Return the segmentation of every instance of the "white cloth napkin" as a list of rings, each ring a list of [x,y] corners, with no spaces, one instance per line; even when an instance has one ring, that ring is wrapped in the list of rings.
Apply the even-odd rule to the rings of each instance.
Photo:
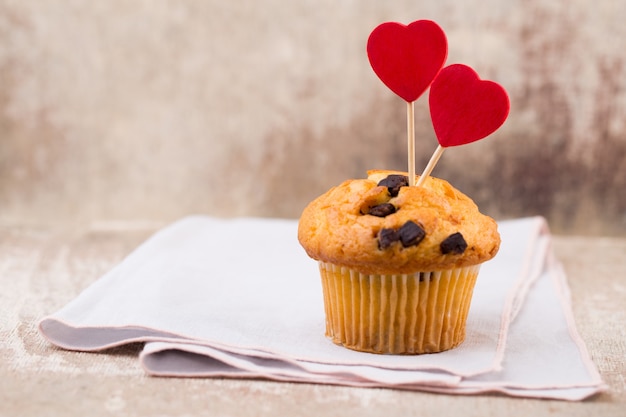
[[[139,359],[148,374],[165,376],[226,377],[260,377],[274,380],[422,390],[456,394],[500,392],[508,395],[573,400],[585,399],[605,387],[574,325],[565,275],[552,253],[547,225],[541,217],[504,221],[498,224],[503,241],[498,256],[482,266],[468,318],[466,342],[454,349],[436,354],[411,356],[379,355],[356,352],[335,345],[324,336],[323,302],[317,263],[309,258],[297,242],[297,222],[289,220],[243,218],[227,220],[196,216],[182,219],[155,234],[119,264],[57,312],[40,321],[40,332],[53,344],[69,350],[96,351],[137,341],[146,342]]]

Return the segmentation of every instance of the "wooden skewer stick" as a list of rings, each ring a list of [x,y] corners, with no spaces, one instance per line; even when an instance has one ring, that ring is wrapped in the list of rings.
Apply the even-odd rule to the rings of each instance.
[[[443,153],[445,148],[439,144],[437,148],[431,157],[426,167],[420,177],[416,185],[421,186],[426,180],[430,175],[435,166]]]
[[[415,133],[414,110],[414,102],[407,102],[407,138],[408,160],[408,186],[415,186]]]

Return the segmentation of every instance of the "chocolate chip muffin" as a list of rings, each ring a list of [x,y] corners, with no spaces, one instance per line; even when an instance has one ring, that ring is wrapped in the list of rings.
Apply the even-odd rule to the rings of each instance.
[[[473,201],[443,180],[431,177],[421,186],[409,187],[406,173],[376,170],[369,171],[367,179],[348,180],[312,201],[304,210],[299,221],[298,238],[308,255],[319,262],[323,288],[326,319],[326,334],[336,343],[355,350],[376,353],[411,354],[440,352],[455,347],[464,340],[466,320],[476,279],[481,264],[496,255],[500,242],[496,221],[480,213]]]

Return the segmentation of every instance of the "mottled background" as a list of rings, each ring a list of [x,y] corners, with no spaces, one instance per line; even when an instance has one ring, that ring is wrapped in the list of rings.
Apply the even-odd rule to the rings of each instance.
[[[177,0],[45,0],[0,0],[0,223],[40,224],[68,228],[103,221],[145,220],[165,223],[194,212],[228,217],[243,215],[297,217],[307,201],[347,177],[362,177],[368,168],[406,169],[405,105],[374,76],[365,53],[366,38],[377,24],[390,20],[406,23],[423,18],[436,20],[449,35],[449,63],[462,62],[505,86],[512,99],[512,114],[502,129],[484,141],[446,151],[433,175],[443,177],[474,198],[484,212],[498,218],[543,214],[557,233],[626,235],[626,3],[622,0],[401,0],[390,2],[375,0]],[[421,171],[436,145],[424,96],[417,104],[417,171]]]

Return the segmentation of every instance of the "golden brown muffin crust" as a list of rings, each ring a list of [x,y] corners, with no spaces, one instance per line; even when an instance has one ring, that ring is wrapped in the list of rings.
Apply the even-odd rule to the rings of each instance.
[[[407,175],[398,171],[368,170],[368,178],[348,180],[315,199],[304,210],[299,221],[298,238],[308,255],[314,259],[347,267],[369,274],[397,274],[448,269],[482,263],[492,258],[499,249],[500,239],[495,220],[480,213],[475,203],[444,180],[432,177],[428,178],[422,186],[402,187],[396,197],[390,196],[387,187],[376,185],[390,174]],[[398,240],[385,248],[380,247],[379,234],[382,229],[398,230],[409,221],[418,224],[426,234],[418,245],[405,247]],[[462,253],[442,253],[441,243],[450,236],[459,232],[468,245]],[[391,203],[397,211],[382,218],[367,213],[371,208],[383,203]]]

